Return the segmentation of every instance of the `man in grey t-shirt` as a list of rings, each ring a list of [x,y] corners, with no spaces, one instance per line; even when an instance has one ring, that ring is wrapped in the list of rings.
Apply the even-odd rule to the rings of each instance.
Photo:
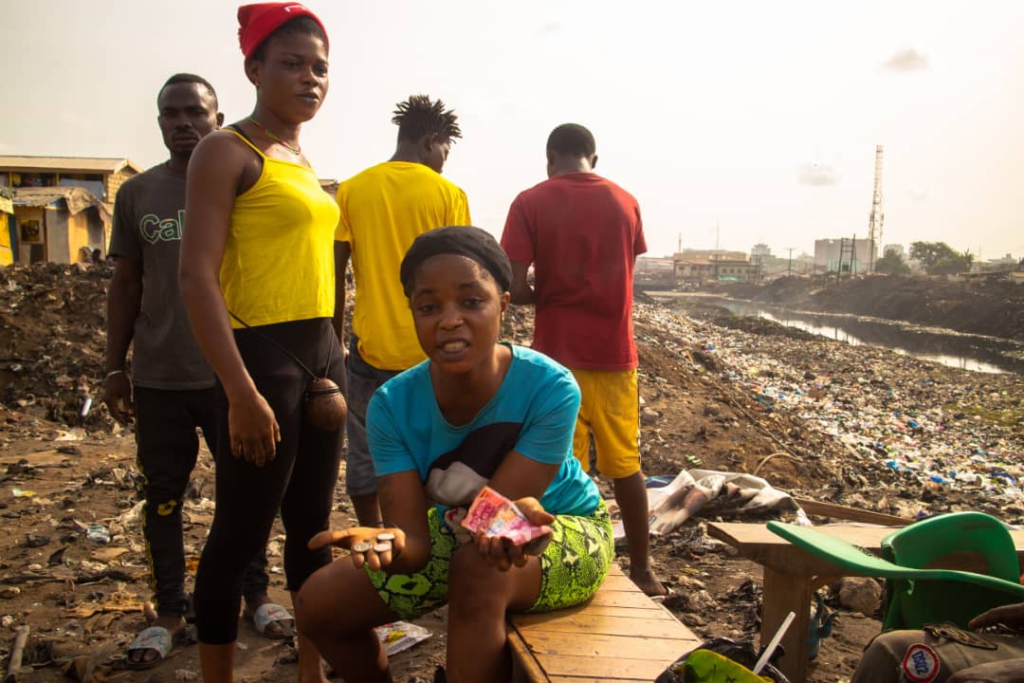
[[[157,618],[129,648],[127,664],[134,669],[159,664],[178,635],[184,631],[187,608],[181,503],[199,452],[198,426],[208,440],[215,438],[216,414],[213,374],[193,337],[178,286],[179,251],[185,219],[186,170],[192,151],[202,137],[218,129],[223,121],[212,86],[199,76],[178,73],[167,81],[158,94],[158,121],[170,159],[127,181],[117,193],[110,253],[117,261],[108,296],[105,402],[113,417],[124,425],[136,421],[138,464],[145,481],[143,523]],[[265,553],[259,553],[247,571],[244,587],[247,613],[267,637],[289,636],[294,622],[284,609],[269,603]],[[133,341],[132,376],[127,373],[126,355]]]

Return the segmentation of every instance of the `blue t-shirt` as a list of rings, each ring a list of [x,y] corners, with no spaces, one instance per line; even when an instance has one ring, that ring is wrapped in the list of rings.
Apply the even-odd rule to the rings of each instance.
[[[468,424],[454,427],[444,419],[436,400],[430,374],[430,361],[424,361],[387,382],[374,393],[367,410],[367,435],[377,477],[412,470],[418,471],[429,499],[442,506],[468,506],[497,469],[507,454],[513,450],[538,462],[561,465],[539,503],[551,514],[589,515],[599,506],[600,492],[572,455],[572,440],[580,402],[580,390],[570,372],[547,357],[528,348],[510,345],[513,355],[508,371],[498,391]]]

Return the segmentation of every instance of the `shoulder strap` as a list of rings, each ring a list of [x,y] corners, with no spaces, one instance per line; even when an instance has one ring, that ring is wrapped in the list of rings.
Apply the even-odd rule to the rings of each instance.
[[[241,129],[237,124],[232,124],[223,129],[234,134],[249,146],[262,158],[266,158],[266,156],[255,144]]]

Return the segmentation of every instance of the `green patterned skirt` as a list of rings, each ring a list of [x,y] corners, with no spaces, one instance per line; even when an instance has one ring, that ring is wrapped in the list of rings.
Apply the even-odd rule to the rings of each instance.
[[[557,515],[552,525],[552,539],[540,557],[542,579],[539,597],[528,612],[545,612],[573,606],[590,598],[598,589],[607,575],[614,553],[614,544],[609,513],[603,501],[594,512],[587,516]],[[416,574],[391,574],[366,568],[368,575],[385,604],[403,620],[414,619],[447,603],[449,565],[454,554],[462,544],[444,522],[435,506],[428,510],[428,524],[432,540],[431,556],[426,566]]]

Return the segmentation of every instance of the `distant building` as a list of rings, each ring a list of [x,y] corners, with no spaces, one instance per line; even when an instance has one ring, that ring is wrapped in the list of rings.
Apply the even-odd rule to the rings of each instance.
[[[70,263],[88,259],[86,253],[97,249],[105,256],[109,238],[114,199],[119,188],[126,180],[143,170],[128,158],[14,156],[0,156],[0,192],[7,192],[12,205],[7,219],[8,245],[0,236],[0,264],[46,261]]]
[[[744,252],[721,250],[688,250],[673,255],[675,275],[678,281],[700,283],[713,280],[734,281],[750,281],[756,278],[758,267],[757,262],[752,262]]]
[[[0,156],[0,185],[13,189],[55,187],[80,187],[89,191],[102,202],[113,203],[117,190],[124,181],[143,171],[128,158],[56,157],[28,156]]]
[[[770,247],[764,243],[759,243],[754,245],[751,251],[752,260],[757,257],[769,258],[773,257]]]
[[[745,252],[720,249],[691,249],[687,248],[673,255],[673,259],[678,260],[682,258],[730,259],[748,260],[748,256]]]
[[[717,261],[713,261],[713,269],[716,279],[723,281],[736,281],[747,282],[752,281],[757,277],[758,264],[752,262],[745,258],[741,259],[722,259]]]
[[[873,243],[866,239],[838,238],[836,239],[823,239],[815,240],[814,263],[816,269],[822,268],[827,272],[840,272],[844,274],[854,274],[867,272],[875,259],[871,252]]]
[[[40,262],[70,263],[89,261],[94,250],[105,256],[110,234],[111,214],[106,205],[88,190],[78,187],[41,187],[10,190],[13,218],[9,235],[10,261],[4,261],[5,252],[3,242],[0,240],[0,264],[18,263],[25,264]]]
[[[1004,257],[996,259],[988,259],[987,263],[997,266],[1014,266],[1018,264],[1018,260],[1010,253],[1006,253]]]
[[[1021,262],[1009,253],[1007,253],[1004,257],[995,259],[989,259],[985,261],[976,260],[971,263],[971,272],[1008,272],[1017,270]]]
[[[706,258],[688,257],[682,257],[678,254],[679,258],[674,259],[674,269],[676,281],[700,283],[712,279],[713,275],[711,260]]]

